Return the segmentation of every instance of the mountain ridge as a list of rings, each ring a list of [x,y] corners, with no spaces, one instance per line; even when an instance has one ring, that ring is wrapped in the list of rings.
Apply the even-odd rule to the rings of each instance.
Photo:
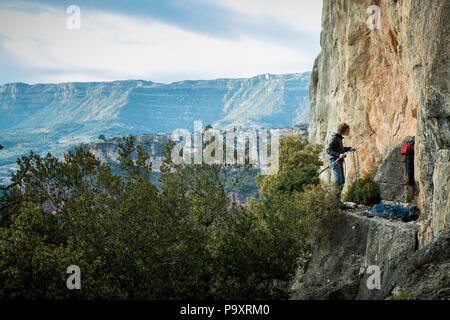
[[[166,84],[143,80],[119,80],[107,82],[76,82],[56,84],[37,84],[15,83],[0,85],[0,139],[5,148],[0,154],[0,180],[11,174],[16,158],[33,150],[38,153],[50,152],[58,156],[75,144],[91,142],[100,135],[111,136],[134,134],[170,133],[177,129],[193,130],[194,121],[202,121],[204,125],[210,124],[221,129],[232,127],[263,127],[267,128],[286,127],[309,122],[309,86],[310,72],[278,75],[268,74],[257,75],[251,78],[225,78],[210,80],[185,80]]]
[[[147,82],[160,85],[166,85],[187,82],[213,81],[218,80],[240,80],[257,78],[269,76],[299,75],[304,74],[310,74],[312,71],[307,71],[303,72],[299,72],[279,74],[265,73],[259,74],[249,77],[223,77],[211,79],[190,79],[180,80],[169,82],[155,82],[151,80],[139,79],[128,79],[116,80],[94,81],[73,81],[53,83],[54,82],[45,82],[29,83],[21,81],[15,82],[0,83],[0,87],[8,85],[21,84],[29,86],[42,85],[51,85],[74,84],[85,84],[89,83],[96,84],[106,83],[125,82]]]

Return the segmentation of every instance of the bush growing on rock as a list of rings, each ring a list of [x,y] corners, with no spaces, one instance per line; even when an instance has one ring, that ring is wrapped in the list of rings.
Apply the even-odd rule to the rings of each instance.
[[[392,295],[387,298],[390,300],[417,300],[412,296],[411,296],[404,292],[401,292],[397,295]]]
[[[364,175],[361,179],[353,181],[349,187],[343,198],[345,202],[352,202],[359,203],[363,204],[370,205],[379,201],[380,197],[378,186],[375,182],[374,179],[377,169],[375,165],[366,173]]]

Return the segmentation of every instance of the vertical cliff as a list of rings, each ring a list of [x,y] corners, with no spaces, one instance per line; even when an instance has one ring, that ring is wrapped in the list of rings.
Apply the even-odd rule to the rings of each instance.
[[[407,136],[416,136],[415,179],[419,188],[419,206],[421,210],[419,237],[420,247],[429,242],[438,231],[448,225],[450,218],[449,182],[450,166],[449,40],[450,1],[443,0],[324,0],[322,17],[321,52],[316,60],[311,77],[310,98],[310,142],[326,144],[339,122],[346,121],[352,128],[350,136],[344,140],[345,146],[354,144],[373,129],[378,134],[359,149],[360,167],[363,172],[380,159],[381,154],[390,150]],[[367,19],[376,12],[366,13],[370,5],[377,5],[380,9],[380,29],[369,29]],[[354,171],[351,155],[346,164],[347,183]],[[322,177],[327,180],[331,180],[331,171]]]

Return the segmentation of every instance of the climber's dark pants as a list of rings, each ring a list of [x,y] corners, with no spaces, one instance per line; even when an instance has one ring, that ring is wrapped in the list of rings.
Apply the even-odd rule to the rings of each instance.
[[[333,171],[335,180],[335,182],[338,186],[339,192],[339,197],[341,194],[342,190],[345,183],[345,179],[343,165],[341,162],[338,166],[333,167]]]

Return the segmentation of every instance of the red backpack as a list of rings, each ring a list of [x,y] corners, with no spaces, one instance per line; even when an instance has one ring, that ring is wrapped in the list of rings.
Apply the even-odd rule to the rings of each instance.
[[[409,149],[411,148],[412,144],[408,143],[406,143],[402,145],[401,150],[401,154],[406,155]]]

